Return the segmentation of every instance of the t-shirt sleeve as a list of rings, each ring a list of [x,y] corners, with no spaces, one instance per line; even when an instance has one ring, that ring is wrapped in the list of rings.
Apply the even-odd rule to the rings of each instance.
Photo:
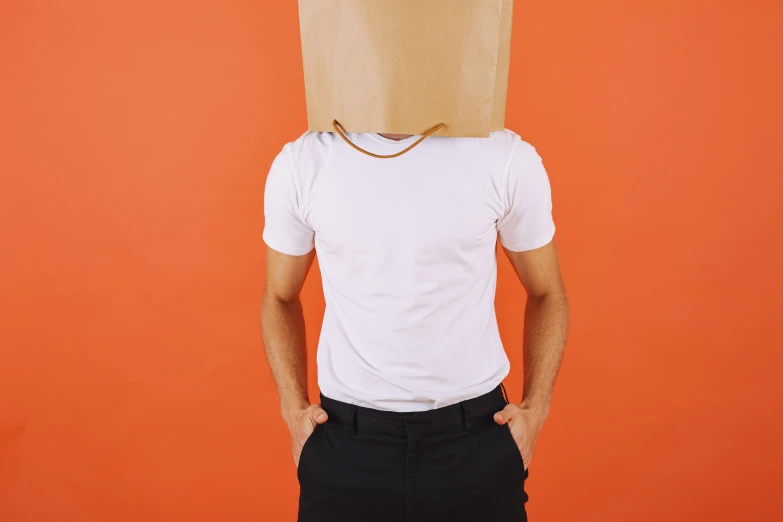
[[[552,240],[555,230],[552,214],[551,190],[549,180],[541,158],[532,145],[517,139],[508,169],[504,197],[505,214],[497,220],[498,237],[502,246],[511,251],[526,251],[544,246]]]
[[[264,241],[270,248],[289,255],[304,255],[314,248],[314,232],[306,223],[301,214],[302,200],[302,193],[296,181],[287,144],[273,161],[265,183],[264,200],[264,214],[265,220],[262,237]]]

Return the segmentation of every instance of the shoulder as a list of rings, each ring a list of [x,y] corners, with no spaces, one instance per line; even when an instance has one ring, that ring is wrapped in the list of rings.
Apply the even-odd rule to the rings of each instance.
[[[493,131],[490,136],[494,146],[508,155],[509,162],[512,156],[523,159],[529,158],[533,159],[538,157],[536,149],[532,144],[526,141],[517,133],[512,130],[506,128],[498,131]]]
[[[537,159],[538,155],[535,148],[529,143],[521,138],[521,136],[512,130],[505,128],[502,130],[492,131],[488,137],[484,138],[474,138],[474,143],[477,143],[480,149],[481,156],[490,162],[492,166],[492,170],[502,176],[507,176],[512,166],[512,160],[516,165],[520,162],[527,162]]]
[[[267,183],[272,186],[282,186],[287,184],[304,193],[313,185],[324,165],[330,156],[333,140],[329,133],[321,132],[306,131],[296,139],[285,143],[278,151],[272,163],[267,179]]]
[[[298,174],[317,172],[320,168],[328,159],[334,146],[334,133],[310,131],[306,131],[295,140],[286,143],[283,147],[281,153],[286,155],[291,164],[292,169]]]
[[[536,149],[531,144],[521,138],[521,136],[512,130],[505,128],[502,130],[492,131],[488,138],[478,138],[477,141],[484,150],[509,161],[512,155],[525,156],[536,153]]]

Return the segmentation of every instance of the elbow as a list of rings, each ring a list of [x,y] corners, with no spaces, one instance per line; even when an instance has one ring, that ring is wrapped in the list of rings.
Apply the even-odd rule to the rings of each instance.
[[[569,308],[569,301],[567,292],[565,286],[562,281],[557,284],[554,284],[538,292],[530,292],[528,295],[528,303],[551,303],[567,309]]]

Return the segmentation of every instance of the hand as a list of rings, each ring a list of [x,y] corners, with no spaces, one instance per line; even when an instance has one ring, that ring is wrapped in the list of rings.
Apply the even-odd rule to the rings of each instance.
[[[531,462],[537,438],[543,424],[545,416],[537,410],[521,404],[520,405],[509,403],[500,411],[495,413],[493,418],[499,424],[507,424],[520,451],[522,457],[524,469],[527,470]]]
[[[293,455],[296,467],[298,468],[301,452],[305,442],[313,432],[317,424],[321,424],[327,421],[328,417],[326,411],[322,408],[320,404],[310,404],[310,406],[292,411],[285,417],[291,434]]]

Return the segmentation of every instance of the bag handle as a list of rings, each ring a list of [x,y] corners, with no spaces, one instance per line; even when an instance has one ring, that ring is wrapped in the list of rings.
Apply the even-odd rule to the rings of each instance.
[[[340,123],[335,119],[333,122],[333,126],[335,130],[342,138],[346,143],[358,151],[372,157],[384,159],[393,158],[401,155],[409,151],[427,137],[435,132],[444,126],[444,123],[440,123],[427,131],[415,142],[403,150],[394,154],[388,155],[378,155],[365,150],[352,143],[343,133],[344,129]]]

